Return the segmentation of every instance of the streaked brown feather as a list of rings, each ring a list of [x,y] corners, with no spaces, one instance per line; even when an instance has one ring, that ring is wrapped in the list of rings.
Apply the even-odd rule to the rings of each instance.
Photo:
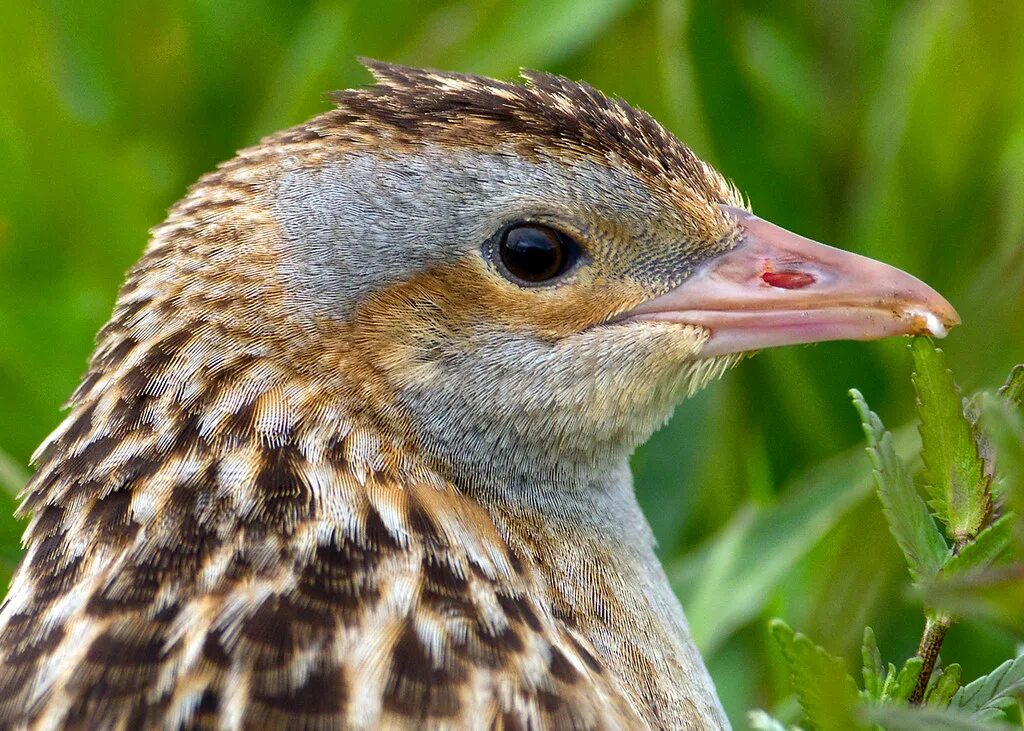
[[[468,500],[328,395],[287,380],[287,373],[267,377],[257,362],[241,356],[218,365],[220,350],[181,330],[117,362],[101,344],[105,386],[79,394],[67,427],[45,450],[25,508],[35,511],[27,536],[28,552],[4,616],[1,719],[81,728],[154,726],[167,717],[182,727],[238,717],[243,727],[345,728],[378,724],[449,727],[509,727],[594,728],[633,717],[628,702],[569,623],[557,617],[542,576],[528,558],[514,553],[483,509]],[[206,374],[206,388],[196,394],[160,384],[163,368],[194,368]],[[218,413],[208,437],[201,424]],[[139,389],[136,368],[149,374]],[[12,631],[27,616],[32,626]]]

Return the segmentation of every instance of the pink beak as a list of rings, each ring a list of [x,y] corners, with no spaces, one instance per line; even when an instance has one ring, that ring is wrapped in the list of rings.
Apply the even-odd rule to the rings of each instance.
[[[710,260],[676,288],[633,309],[624,316],[625,321],[669,321],[703,326],[712,333],[700,356],[709,357],[779,346],[835,340],[872,340],[894,335],[929,334],[940,338],[961,319],[948,301],[920,280],[889,265],[798,236],[738,208],[723,205],[723,210],[738,219],[744,233],[737,247]]]

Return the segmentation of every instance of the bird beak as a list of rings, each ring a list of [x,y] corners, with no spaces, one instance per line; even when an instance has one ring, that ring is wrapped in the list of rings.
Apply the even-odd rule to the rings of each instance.
[[[711,357],[779,346],[835,340],[872,340],[894,335],[928,334],[944,338],[948,328],[961,322],[957,312],[940,294],[914,277],[889,265],[809,240],[774,225],[739,208],[722,205],[723,211],[737,219],[743,232],[738,245],[710,260],[673,290],[640,305],[624,315],[624,321],[667,321],[703,326],[711,335],[700,356]]]

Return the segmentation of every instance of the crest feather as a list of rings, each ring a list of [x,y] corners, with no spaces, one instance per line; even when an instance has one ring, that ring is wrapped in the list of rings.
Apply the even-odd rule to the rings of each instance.
[[[520,154],[548,153],[557,156],[588,157],[606,166],[628,165],[654,189],[669,190],[674,196],[703,204],[736,202],[736,192],[728,182],[646,112],[585,84],[557,75],[526,69],[520,71],[524,84],[476,75],[411,67],[364,58],[360,59],[377,83],[361,89],[338,91],[329,96],[339,109],[310,123],[321,135],[334,133],[347,140],[357,139],[368,144],[385,141],[390,147],[426,143],[483,149],[513,145]]]

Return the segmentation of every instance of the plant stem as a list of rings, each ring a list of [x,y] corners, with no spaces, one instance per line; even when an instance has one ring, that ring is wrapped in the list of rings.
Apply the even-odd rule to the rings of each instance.
[[[920,704],[923,700],[929,681],[934,670],[945,635],[952,623],[952,618],[944,613],[926,617],[926,623],[916,655],[924,661],[914,689],[909,698],[910,704],[915,705]]]

